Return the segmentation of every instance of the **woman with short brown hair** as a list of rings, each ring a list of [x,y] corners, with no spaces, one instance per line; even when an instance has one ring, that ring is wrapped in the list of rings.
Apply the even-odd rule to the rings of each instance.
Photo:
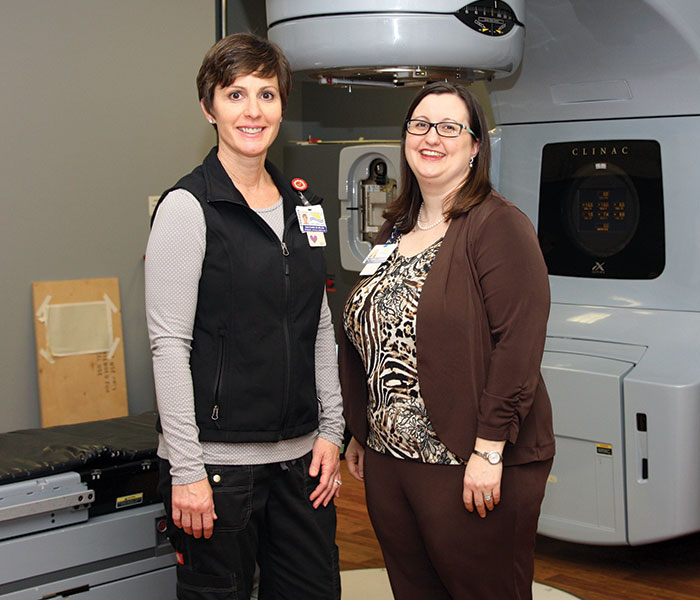
[[[279,130],[291,81],[288,61],[274,44],[249,34],[234,34],[219,41],[205,56],[197,81],[203,115],[217,131],[218,143],[199,166],[163,194],[153,219],[146,257],[146,303],[160,425],[161,491],[169,518],[168,534],[177,553],[178,600],[249,599],[253,588],[256,564],[259,568],[259,599],[338,600],[340,596],[334,500],[341,484],[338,455],[344,431],[332,322],[325,294],[326,267],[322,247],[299,225],[298,211],[316,207],[320,199],[310,193],[301,179],[289,181],[265,157]]]

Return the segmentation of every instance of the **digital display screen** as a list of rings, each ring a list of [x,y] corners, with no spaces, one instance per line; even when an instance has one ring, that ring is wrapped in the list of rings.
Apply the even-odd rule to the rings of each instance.
[[[611,140],[580,140],[547,144],[543,147],[538,218],[538,237],[550,275],[615,279],[654,279],[663,272],[665,264],[664,200],[661,163],[661,148],[656,140],[615,139]]]
[[[622,188],[605,188],[601,189],[579,189],[578,208],[578,232],[621,232],[626,230],[628,226],[628,211],[626,190]]]

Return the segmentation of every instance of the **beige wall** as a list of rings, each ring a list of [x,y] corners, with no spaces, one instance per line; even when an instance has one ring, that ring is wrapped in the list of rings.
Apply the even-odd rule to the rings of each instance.
[[[148,233],[147,196],[157,195],[197,164],[214,141],[210,128],[201,116],[194,81],[203,54],[215,40],[214,0],[2,0],[0,7],[0,117],[0,313],[2,321],[0,355],[0,431],[40,426],[31,294],[31,281],[118,276],[120,282],[129,404],[132,414],[152,409],[155,403],[143,305],[143,256]]]

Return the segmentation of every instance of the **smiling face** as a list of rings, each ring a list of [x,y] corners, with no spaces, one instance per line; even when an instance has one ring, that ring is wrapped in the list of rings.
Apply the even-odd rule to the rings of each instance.
[[[207,110],[203,101],[201,103],[205,116],[216,124],[219,138],[219,153],[234,159],[245,158],[264,157],[278,134],[282,115],[282,105],[277,78],[262,78],[253,73],[235,79],[232,84],[226,87],[216,86],[211,109]]]
[[[406,159],[422,191],[447,194],[455,189],[465,181],[469,172],[469,160],[478,153],[479,143],[465,130],[456,138],[440,137],[433,126],[426,135],[405,134],[405,151]],[[434,94],[426,95],[418,104],[409,118],[425,120],[432,123],[448,121],[470,125],[470,121],[467,106],[459,96],[450,93]]]

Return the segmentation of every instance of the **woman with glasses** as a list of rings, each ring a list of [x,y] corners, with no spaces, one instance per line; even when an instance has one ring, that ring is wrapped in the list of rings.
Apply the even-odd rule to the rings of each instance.
[[[470,91],[444,82],[426,86],[410,105],[402,138],[402,191],[387,211],[377,244],[385,244],[382,263],[375,263],[352,291],[345,306],[339,353],[346,421],[353,436],[346,453],[350,474],[365,482],[368,509],[384,555],[396,599],[531,599],[534,544],[540,506],[554,451],[550,402],[539,371],[550,301],[547,273],[534,230],[526,215],[492,189],[489,179],[490,157],[489,140],[481,107]]]

